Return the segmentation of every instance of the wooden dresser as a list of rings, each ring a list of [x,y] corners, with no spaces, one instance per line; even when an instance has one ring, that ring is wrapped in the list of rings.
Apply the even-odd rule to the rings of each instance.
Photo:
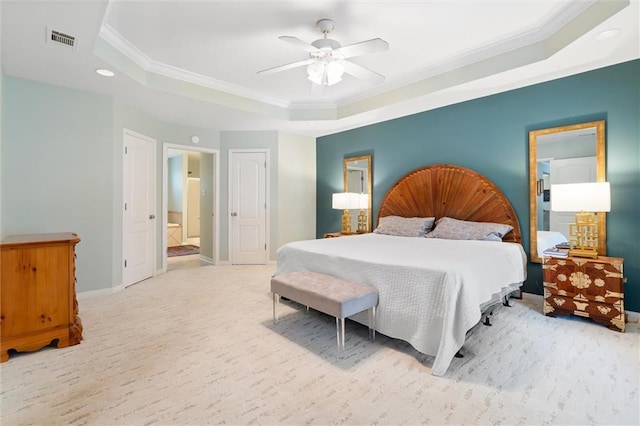
[[[52,234],[17,235],[8,237],[1,242],[0,334],[0,362],[8,361],[8,350],[25,351],[33,351],[54,343],[60,348],[80,343],[83,329],[78,313],[78,307],[75,289],[75,245],[81,240],[75,233],[56,233]]]
[[[620,258],[600,256],[596,259],[573,257],[563,258],[543,257],[544,305],[544,314],[549,316],[564,315],[574,315],[590,318],[597,322],[605,325],[611,329],[624,332],[625,328],[624,293],[624,284],[623,265],[624,259]]]

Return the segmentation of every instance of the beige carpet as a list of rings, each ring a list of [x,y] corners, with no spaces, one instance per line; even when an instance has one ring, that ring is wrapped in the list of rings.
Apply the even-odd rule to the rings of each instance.
[[[140,425],[145,424],[611,424],[639,424],[639,327],[631,323],[624,335],[585,320],[543,317],[539,298],[531,297],[494,313],[492,327],[479,326],[472,331],[465,346],[465,359],[455,359],[446,377],[430,376],[431,357],[421,355],[406,344],[379,335],[375,343],[367,341],[367,328],[352,322],[347,323],[346,351],[341,355],[336,348],[334,319],[319,313],[309,313],[294,304],[283,304],[281,321],[273,327],[269,279],[274,267],[207,266],[202,268],[175,270],[111,295],[79,300],[85,340],[78,346],[15,355],[1,366],[1,425],[38,424]]]

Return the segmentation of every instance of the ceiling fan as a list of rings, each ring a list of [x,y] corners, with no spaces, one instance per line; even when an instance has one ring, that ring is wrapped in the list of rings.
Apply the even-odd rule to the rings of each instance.
[[[318,86],[330,86],[341,81],[344,72],[372,84],[380,84],[386,78],[382,75],[348,60],[348,58],[379,51],[387,50],[389,46],[387,42],[379,38],[376,38],[342,47],[338,41],[327,37],[328,33],[336,27],[331,19],[320,19],[315,26],[322,32],[323,38],[314,41],[310,44],[296,37],[290,36],[282,36],[278,38],[292,44],[308,52],[309,58],[304,60],[260,71],[257,73],[262,75],[275,73],[302,66],[307,66],[308,79]]]

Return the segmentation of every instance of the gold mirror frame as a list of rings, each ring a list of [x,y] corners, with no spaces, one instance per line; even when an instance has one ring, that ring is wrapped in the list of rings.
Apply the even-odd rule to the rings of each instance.
[[[366,192],[368,196],[367,227],[367,232],[371,232],[372,228],[372,156],[370,155],[356,157],[344,158],[343,163],[344,192],[353,192],[360,193],[362,189],[366,188]],[[363,182],[361,188],[349,188],[349,170],[365,170],[365,168],[359,163],[366,164],[366,182]],[[357,219],[356,215],[353,216]],[[357,227],[352,229],[357,229]]]
[[[537,202],[540,191],[541,182],[537,174],[537,138],[541,136],[590,128],[596,128],[595,142],[596,164],[596,182],[602,182],[606,181],[605,158],[605,120],[588,122],[571,125],[537,130],[529,132],[529,184],[530,198],[529,202],[530,206],[530,256],[531,262],[541,263],[541,259],[538,255],[537,233],[538,229],[538,209]],[[599,238],[598,255],[606,255],[606,213],[600,212],[597,215]]]

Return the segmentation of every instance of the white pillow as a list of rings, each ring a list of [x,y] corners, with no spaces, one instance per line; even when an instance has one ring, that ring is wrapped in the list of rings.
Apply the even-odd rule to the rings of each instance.
[[[447,217],[443,217],[437,221],[433,230],[426,235],[427,238],[436,238],[458,240],[478,240],[501,241],[504,236],[514,228],[510,225],[485,222],[476,222],[459,220]]]
[[[374,233],[398,236],[411,237],[424,237],[431,229],[435,221],[435,217],[415,217],[407,218],[399,216],[386,216],[380,218],[378,227],[374,231]]]

